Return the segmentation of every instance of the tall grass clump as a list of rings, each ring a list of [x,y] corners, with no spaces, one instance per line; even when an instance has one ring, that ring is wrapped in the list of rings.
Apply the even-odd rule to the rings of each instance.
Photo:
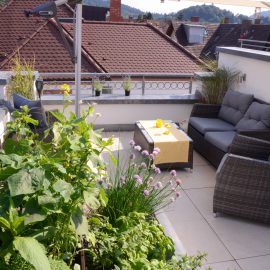
[[[233,87],[238,80],[239,75],[239,71],[226,67],[218,67],[217,62],[212,60],[206,60],[206,68],[204,67],[205,70],[213,73],[209,76],[201,77],[202,85],[202,98],[204,103],[211,104],[221,104],[224,97],[228,89]]]
[[[8,99],[13,95],[11,94],[19,94],[29,99],[33,100],[35,96],[34,93],[34,60],[32,61],[27,61],[23,59],[18,55],[12,60],[12,72],[13,74],[11,78],[10,82],[7,87],[7,91]]]
[[[130,154],[129,160],[123,165],[118,158],[115,172],[108,174],[111,176],[106,190],[109,203],[106,206],[103,211],[104,215],[109,217],[110,222],[114,224],[119,217],[124,215],[125,216],[132,212],[146,213],[151,215],[171,203],[180,196],[179,188],[181,181],[177,178],[176,171],[172,170],[166,178],[161,176],[161,170],[153,164],[153,161],[160,150],[156,147],[152,153],[150,153],[146,150],[142,150],[140,146],[131,141],[130,143],[132,148]],[[136,155],[133,152],[134,150],[141,153],[141,157],[136,159]]]

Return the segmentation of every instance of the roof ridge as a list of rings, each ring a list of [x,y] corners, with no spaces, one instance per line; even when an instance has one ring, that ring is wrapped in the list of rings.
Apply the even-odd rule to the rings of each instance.
[[[83,46],[82,47],[82,53],[88,62],[89,62],[96,67],[99,71],[103,72],[107,72],[105,68],[101,65],[85,50]],[[62,27],[63,29],[63,31],[68,40],[72,42],[74,45],[74,38],[72,36],[65,27]],[[56,24],[56,21],[53,19],[48,20],[54,24],[54,26],[58,26]],[[64,24],[66,23],[61,23],[61,26]]]
[[[12,0],[8,1],[1,9],[0,7],[0,13],[4,10],[10,5],[11,5],[12,2],[14,2],[14,0]]]
[[[21,49],[37,34],[39,33],[46,24],[48,24],[48,20],[46,20],[41,26],[37,28],[37,30],[32,33],[24,42],[15,49],[14,50],[11,54],[9,54],[7,58],[5,60],[0,63],[0,68],[1,68],[10,61],[11,58]]]
[[[204,62],[195,55],[188,50],[183,46],[175,41],[164,33],[159,29],[153,25],[149,23],[147,23],[147,26],[151,28],[161,36],[165,39],[171,43],[176,47],[181,50],[185,53],[191,58],[194,58],[191,60],[194,60],[198,62],[200,64],[205,64]]]

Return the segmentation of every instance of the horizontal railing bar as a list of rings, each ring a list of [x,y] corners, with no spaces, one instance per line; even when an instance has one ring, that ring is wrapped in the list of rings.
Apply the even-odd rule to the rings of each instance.
[[[255,40],[247,39],[239,39],[240,42],[244,42],[259,43],[266,44],[270,44],[270,42],[266,41]]]
[[[248,44],[242,44],[242,46],[250,47],[254,48],[258,48],[265,49],[269,47],[265,46],[256,45]]]
[[[134,77],[148,77],[171,78],[190,78],[194,77],[194,74],[192,73],[165,73],[167,74],[161,73],[81,73],[81,76],[90,76],[97,77],[104,76],[113,77],[111,76],[119,77],[123,77],[127,76]],[[64,77],[75,76],[75,73],[38,73],[43,77]]]

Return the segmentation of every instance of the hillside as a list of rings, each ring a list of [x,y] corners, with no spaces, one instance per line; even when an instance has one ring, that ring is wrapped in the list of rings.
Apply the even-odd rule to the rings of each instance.
[[[266,11],[261,12],[261,16],[266,17],[270,17],[270,10]]]

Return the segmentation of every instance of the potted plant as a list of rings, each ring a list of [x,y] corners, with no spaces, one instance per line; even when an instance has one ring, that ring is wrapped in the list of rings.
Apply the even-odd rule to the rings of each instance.
[[[131,81],[130,77],[126,77],[128,78],[124,78],[126,79],[124,80],[122,85],[125,91],[125,96],[130,96],[131,85]]]
[[[100,94],[102,90],[103,85],[102,84],[99,79],[97,79],[93,81],[93,85],[95,92],[95,96],[100,96]]]

